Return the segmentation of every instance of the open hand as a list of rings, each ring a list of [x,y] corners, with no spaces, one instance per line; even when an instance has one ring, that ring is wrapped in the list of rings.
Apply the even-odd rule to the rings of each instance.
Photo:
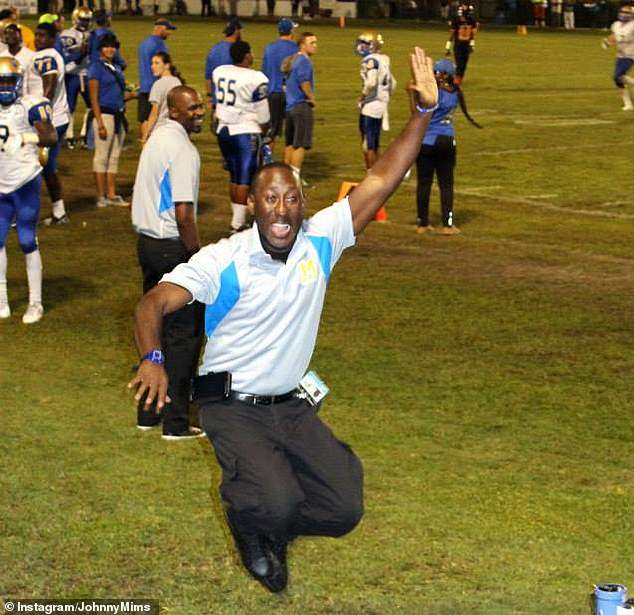
[[[156,408],[157,412],[161,410],[166,403],[170,403],[172,399],[167,395],[168,383],[168,378],[163,366],[145,360],[140,363],[136,376],[128,383],[128,388],[132,389],[136,388],[135,400],[139,401],[146,393],[145,410],[149,410],[152,404],[156,399]]]
[[[414,94],[417,104],[422,108],[431,108],[437,105],[438,101],[438,89],[433,69],[433,60],[425,55],[424,50],[418,47],[414,47],[414,52],[410,54],[410,67],[412,79],[409,85],[410,91]]]

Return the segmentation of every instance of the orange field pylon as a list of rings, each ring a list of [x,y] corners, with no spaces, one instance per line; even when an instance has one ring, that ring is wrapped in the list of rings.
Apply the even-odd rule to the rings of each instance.
[[[339,18],[339,27],[340,29],[344,29],[345,27],[345,17],[344,15],[340,15]]]
[[[386,222],[388,218],[387,213],[387,212],[384,206],[382,206],[377,212],[375,215],[374,220],[380,222]]]
[[[358,182],[354,182],[342,181],[340,189],[337,198],[338,201],[342,199],[350,194],[358,184]]]
[[[359,183],[357,182],[342,181],[339,192],[337,198],[338,201],[349,195]],[[374,220],[380,222],[386,222],[388,218],[387,212],[384,205],[375,214]]]

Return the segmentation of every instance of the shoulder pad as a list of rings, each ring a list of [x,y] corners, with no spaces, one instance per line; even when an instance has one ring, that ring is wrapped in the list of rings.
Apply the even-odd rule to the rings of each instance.
[[[27,109],[32,108],[42,103],[46,103],[50,104],[50,101],[46,98],[42,96],[27,94],[20,99]]]

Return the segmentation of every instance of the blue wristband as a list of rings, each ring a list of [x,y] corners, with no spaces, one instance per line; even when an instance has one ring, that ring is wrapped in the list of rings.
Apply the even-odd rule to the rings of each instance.
[[[165,362],[165,356],[163,352],[159,349],[153,349],[143,356],[140,360],[147,360],[157,365],[163,365]]]
[[[434,107],[428,108],[419,107],[418,102],[415,106],[417,111],[422,114],[430,113],[434,111],[438,108],[438,104],[437,103]]]

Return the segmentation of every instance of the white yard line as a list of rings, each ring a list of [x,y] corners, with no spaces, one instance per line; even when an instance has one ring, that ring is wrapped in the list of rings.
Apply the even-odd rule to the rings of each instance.
[[[456,190],[456,194],[487,199],[499,202],[516,204],[518,203],[532,207],[553,211],[565,213],[569,215],[573,214],[592,217],[597,217],[617,219],[634,219],[634,214],[625,214],[596,210],[582,210],[559,206],[552,203],[536,201],[529,198],[516,196],[504,196],[488,194],[483,193],[478,190]]]
[[[634,214],[629,214],[590,209],[576,209],[538,200],[544,198],[550,198],[557,195],[513,196],[491,194],[485,191],[505,188],[497,184],[467,189],[456,189],[455,194],[493,201],[501,203],[520,204],[535,208],[567,214],[602,218],[630,220],[634,219]],[[416,185],[413,178],[399,186],[401,190],[416,191]],[[621,202],[611,202],[593,205],[597,208],[631,203],[632,201],[625,201]],[[330,177],[329,179],[337,179],[343,181],[351,181],[351,177],[338,174]],[[359,180],[361,176],[353,179]]]

